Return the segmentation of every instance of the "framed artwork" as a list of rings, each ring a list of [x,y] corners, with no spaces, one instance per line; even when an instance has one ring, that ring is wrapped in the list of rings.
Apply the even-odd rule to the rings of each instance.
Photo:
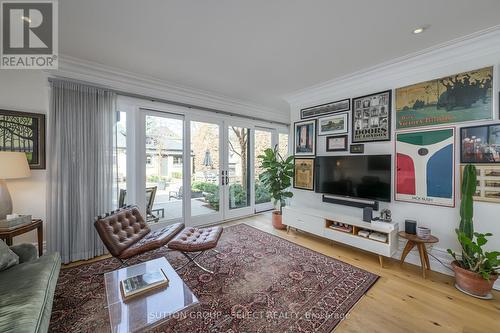
[[[493,119],[492,89],[493,73],[493,66],[449,76],[396,89],[396,129],[402,129],[464,122],[468,121],[489,120]]]
[[[500,124],[494,124],[490,125],[486,125],[461,128],[460,137],[461,151],[461,163],[500,163]]]
[[[348,142],[348,138],[347,134],[342,136],[334,136],[326,137],[326,151],[328,152],[343,151],[347,151]]]
[[[357,154],[363,154],[364,152],[364,144],[353,144],[351,145],[350,146],[350,153]]]
[[[46,128],[45,115],[41,114],[29,113],[5,110],[0,110],[0,151],[17,152],[22,152],[26,153],[28,162],[31,169],[45,169],[46,165],[45,146],[45,134]]]
[[[343,100],[337,101],[316,106],[305,108],[300,110],[301,119],[314,118],[312,117],[322,116],[334,113],[345,111],[350,111],[350,99],[345,99]]]
[[[395,200],[408,202],[451,207],[455,207],[455,128],[441,128],[397,133],[395,147],[396,154],[395,181]]]
[[[500,203],[500,165],[496,164],[487,165],[483,164],[479,165],[475,165],[477,174],[477,185],[476,192],[473,196],[473,200],[478,201]],[[466,165],[461,165],[461,175],[460,179],[462,183],[463,175],[463,171]]]
[[[294,171],[294,185],[293,183],[294,188],[313,191],[314,189],[314,158],[296,158],[294,161],[295,166]]]
[[[353,99],[352,143],[387,141],[391,141],[391,110],[392,90],[381,92],[356,98]]]
[[[348,132],[348,113],[342,113],[331,116],[318,119],[318,135],[322,136],[323,135],[332,135],[346,133]]]
[[[315,147],[316,145],[316,120],[306,120],[308,121],[296,122],[294,125],[294,155],[299,156],[306,156],[315,155],[316,151]]]

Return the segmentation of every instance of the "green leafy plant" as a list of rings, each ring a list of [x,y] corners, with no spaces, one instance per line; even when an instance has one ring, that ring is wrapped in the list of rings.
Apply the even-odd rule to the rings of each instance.
[[[482,247],[487,243],[487,238],[493,235],[490,233],[478,233],[474,232],[473,221],[473,195],[475,194],[477,185],[477,174],[475,166],[469,164],[464,168],[461,192],[462,196],[461,199],[460,214],[461,218],[459,228],[455,230],[462,249],[462,254],[460,259],[454,251],[450,249],[446,250],[457,262],[461,267],[470,271],[480,274],[484,279],[489,280],[491,275],[497,273],[500,268],[500,251],[485,252]]]
[[[284,159],[279,153],[277,144],[274,149],[269,148],[265,150],[263,155],[259,155],[258,158],[261,159],[261,168],[265,170],[259,175],[259,179],[269,190],[276,206],[279,204],[280,214],[282,213],[282,209],[285,205],[285,199],[293,197],[293,193],[287,190],[291,185],[294,169],[293,161],[294,157],[292,156]]]

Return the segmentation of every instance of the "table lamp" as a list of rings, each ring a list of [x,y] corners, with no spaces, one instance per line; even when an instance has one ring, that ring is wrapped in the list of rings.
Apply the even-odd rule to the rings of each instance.
[[[7,214],[12,214],[12,200],[4,179],[28,178],[31,174],[27,159],[26,154],[21,152],[0,152],[0,220],[6,219]]]

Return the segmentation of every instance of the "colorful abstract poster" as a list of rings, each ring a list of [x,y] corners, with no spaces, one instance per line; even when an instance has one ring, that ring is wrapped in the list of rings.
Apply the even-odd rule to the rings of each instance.
[[[493,116],[492,90],[493,76],[493,66],[466,72],[434,80],[424,82],[396,89],[396,129],[402,129],[482,120],[491,120]]]
[[[450,127],[442,129],[400,133],[396,134],[396,153],[395,192],[396,200],[410,202],[451,207],[455,207],[455,178],[454,174],[455,158],[455,129]]]

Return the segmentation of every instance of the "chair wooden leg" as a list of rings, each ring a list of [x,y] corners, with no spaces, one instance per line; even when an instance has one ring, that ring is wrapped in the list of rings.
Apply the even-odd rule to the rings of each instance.
[[[417,245],[419,252],[422,269],[422,275],[424,279],[426,279],[426,275],[427,265],[425,258],[425,248],[424,250],[425,245],[423,244],[419,244]]]
[[[411,241],[407,241],[407,242],[404,249],[403,250],[400,261],[400,265],[403,265],[405,259],[408,254],[413,248],[415,245],[415,243]]]

